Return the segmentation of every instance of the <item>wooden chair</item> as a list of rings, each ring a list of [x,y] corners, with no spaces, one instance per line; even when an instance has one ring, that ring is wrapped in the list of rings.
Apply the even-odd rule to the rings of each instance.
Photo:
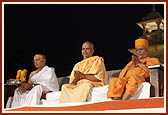
[[[163,90],[164,92],[164,69],[163,65],[158,65],[154,66],[149,66],[150,72],[150,77],[149,81],[151,84],[151,93],[150,91],[151,97],[160,97],[164,95]]]

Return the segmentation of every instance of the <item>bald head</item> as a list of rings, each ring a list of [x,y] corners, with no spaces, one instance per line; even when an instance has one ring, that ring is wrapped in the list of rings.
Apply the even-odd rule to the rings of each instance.
[[[94,48],[94,44],[93,43],[89,41],[86,41],[82,44],[89,44],[92,48],[93,50]]]
[[[83,43],[82,46],[82,54],[84,59],[91,57],[92,57],[92,56],[94,52],[94,47],[93,43],[92,43],[88,41],[87,41]]]

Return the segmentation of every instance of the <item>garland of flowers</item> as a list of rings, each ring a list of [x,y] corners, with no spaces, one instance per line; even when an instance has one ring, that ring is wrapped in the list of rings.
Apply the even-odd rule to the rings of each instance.
[[[16,79],[17,81],[26,82],[26,80],[27,70],[25,69],[23,70],[18,70],[17,72]]]
[[[16,80],[18,80],[19,81],[21,74],[22,71],[20,70],[17,71]]]

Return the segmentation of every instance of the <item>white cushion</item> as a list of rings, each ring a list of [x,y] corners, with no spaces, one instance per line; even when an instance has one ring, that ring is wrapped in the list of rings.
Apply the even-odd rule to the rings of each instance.
[[[150,96],[150,88],[151,84],[148,82],[143,82],[143,83],[139,85],[136,95],[135,93],[134,96],[133,96],[129,99],[140,99],[149,98]]]
[[[106,100],[107,98],[108,86],[110,85],[104,85],[106,86],[96,87],[92,88],[88,96],[87,101],[97,101]]]
[[[110,85],[104,85],[106,86],[96,87],[95,87],[91,89],[87,99],[87,101],[94,102],[103,101],[110,100],[108,99],[107,98],[108,86]],[[150,96],[150,85],[151,87],[150,83],[146,82],[143,82],[143,83],[139,85],[136,95],[135,93],[134,96],[133,96],[129,99],[140,99],[149,98]],[[43,104],[46,104],[59,103],[60,95],[61,95],[61,91],[57,92],[55,92],[47,93],[46,98],[46,100],[42,100]]]

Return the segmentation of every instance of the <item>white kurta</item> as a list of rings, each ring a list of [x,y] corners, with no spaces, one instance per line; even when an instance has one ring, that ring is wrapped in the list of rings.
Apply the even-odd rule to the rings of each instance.
[[[54,69],[55,68],[51,68],[47,66],[46,65],[43,69],[32,77],[31,80],[33,84],[39,84],[41,85],[37,85],[31,89],[32,90],[26,91],[27,92],[21,94],[18,87],[17,90],[16,88],[14,95],[13,101],[11,107],[17,107],[29,105],[36,105],[40,104],[40,99],[43,91],[59,91],[59,86],[56,75]]]

